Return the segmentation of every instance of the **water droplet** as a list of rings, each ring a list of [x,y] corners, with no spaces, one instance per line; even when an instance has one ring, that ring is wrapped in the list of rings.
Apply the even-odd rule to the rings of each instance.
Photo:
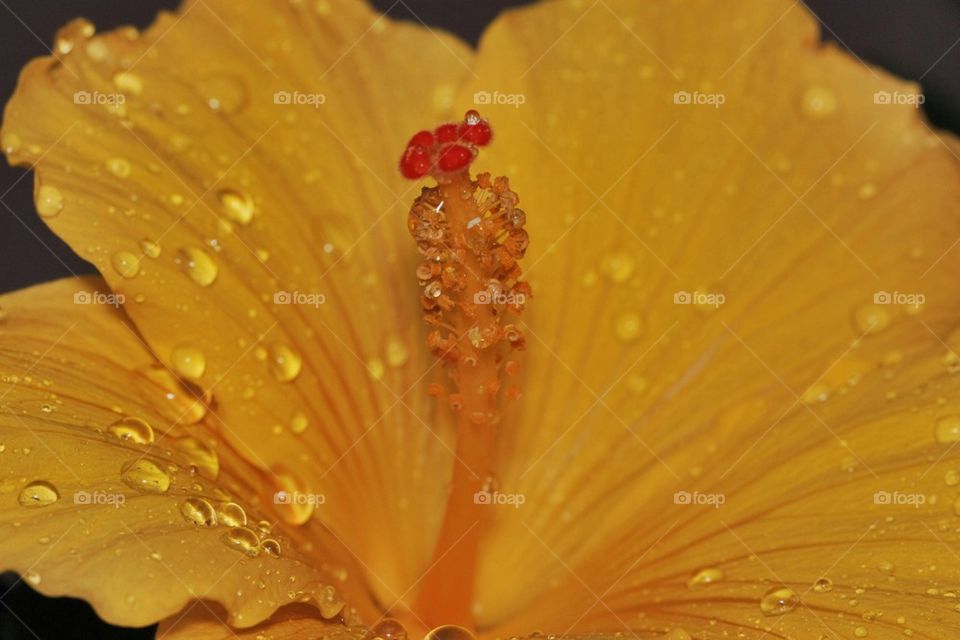
[[[124,158],[115,157],[107,160],[106,162],[106,166],[109,172],[117,177],[124,178],[128,177],[131,173],[132,169],[130,163]]]
[[[16,152],[20,149],[22,142],[19,136],[13,132],[3,131],[0,140],[0,147],[5,153],[12,154]]]
[[[785,614],[794,609],[799,603],[799,598],[793,590],[785,587],[769,589],[762,597],[760,603],[760,608],[763,614],[769,616],[777,616]]]
[[[227,526],[234,527],[245,527],[248,522],[247,515],[242,507],[238,504],[234,502],[227,502],[220,505],[217,511],[219,522]]]
[[[868,200],[876,196],[877,192],[877,187],[872,183],[865,183],[859,188],[858,193],[859,197],[864,200]]]
[[[199,526],[205,526],[210,527],[216,525],[217,521],[216,513],[213,507],[207,500],[197,497],[192,497],[187,499],[181,504],[180,511],[185,520]]]
[[[835,113],[837,109],[837,100],[835,94],[829,89],[822,87],[812,87],[804,92],[801,99],[801,104],[802,112],[808,117],[812,119],[823,119]]]
[[[34,481],[25,486],[21,491],[18,498],[19,503],[23,506],[30,507],[40,507],[47,506],[56,502],[59,498],[59,492],[51,483],[44,481]]]
[[[376,380],[380,380],[383,378],[385,371],[385,366],[381,358],[373,357],[367,363],[368,372],[372,379]]]
[[[204,354],[198,349],[191,346],[182,345],[174,348],[171,353],[171,363],[175,371],[180,375],[186,378],[195,380],[201,378],[205,371],[206,364]]]
[[[631,342],[640,336],[642,329],[642,322],[639,314],[631,312],[621,313],[616,319],[615,324],[615,332],[617,337],[624,342]]]
[[[66,55],[72,51],[77,41],[89,39],[95,32],[95,28],[93,24],[86,19],[78,18],[70,22],[56,32],[54,47],[59,55]]]
[[[407,640],[407,631],[400,622],[392,618],[384,618],[369,630],[367,636],[367,640],[372,640],[379,637],[383,640]]]
[[[201,80],[198,84],[197,88],[212,110],[230,114],[237,112],[247,104],[247,91],[243,82],[234,77],[222,75],[214,75]]]
[[[249,195],[243,194],[233,190],[227,189],[219,192],[218,196],[225,216],[231,221],[244,226],[248,225],[253,218],[255,209],[253,201]]]
[[[433,629],[425,636],[424,640],[475,640],[475,636],[468,630],[462,627],[455,625],[443,625]]]
[[[857,638],[864,638],[868,636],[868,630],[862,626],[857,626],[854,631],[854,636]]]
[[[64,202],[63,196],[60,190],[53,186],[45,185],[39,188],[36,198],[36,206],[40,216],[49,218],[57,215],[62,211]]]
[[[693,640],[692,636],[687,632],[683,629],[679,628],[675,628],[667,632],[666,636],[664,636],[664,640]]]
[[[143,88],[143,82],[141,78],[133,72],[125,71],[117,72],[113,77],[113,82],[115,86],[123,92],[135,95],[141,95]]]
[[[299,411],[291,420],[290,429],[294,434],[301,434],[306,431],[309,424],[309,420],[305,414]]]
[[[170,487],[170,476],[155,463],[147,459],[138,459],[124,466],[121,477],[125,484],[141,492],[154,493],[165,493]]]
[[[815,592],[824,593],[830,592],[833,588],[833,583],[830,579],[825,577],[821,577],[815,581],[813,585],[813,589]]]
[[[944,479],[947,486],[955,486],[960,484],[960,471],[954,470],[948,470],[945,474]]]
[[[235,527],[226,532],[222,539],[227,546],[233,549],[241,552],[250,557],[255,557],[259,555],[261,551],[257,535],[251,530],[245,527]]]
[[[149,257],[154,259],[159,257],[161,253],[161,247],[157,242],[147,239],[143,239],[140,243],[140,247],[144,254]]]
[[[960,442],[960,416],[950,415],[941,418],[937,421],[935,433],[936,440],[941,443],[947,443]]]
[[[386,353],[387,363],[394,368],[399,367],[406,363],[409,357],[409,352],[405,344],[398,338],[395,337],[388,340],[387,344]]]
[[[154,442],[155,436],[152,427],[145,421],[136,417],[124,417],[110,425],[107,430],[112,435],[122,440],[126,440],[138,444],[150,444]]]
[[[138,256],[128,251],[118,251],[111,256],[111,264],[113,268],[121,277],[129,279],[134,277],[140,272],[140,260]]]
[[[206,471],[209,476],[216,478],[219,473],[219,460],[217,454],[208,446],[202,441],[192,436],[184,436],[173,441],[173,448],[185,456],[189,464],[199,469]]]
[[[300,374],[302,363],[301,355],[291,347],[282,343],[275,343],[270,347],[269,354],[270,369],[276,379],[281,382],[288,382],[293,380]]]
[[[854,321],[857,330],[864,334],[870,334],[877,333],[888,327],[891,322],[891,315],[887,307],[874,304],[867,304],[857,308],[854,313]]]
[[[634,273],[635,263],[633,256],[629,253],[625,251],[615,251],[605,256],[601,265],[601,269],[606,276],[613,282],[620,283],[627,281]]]
[[[24,579],[31,585],[36,586],[40,584],[41,580],[41,576],[36,572],[31,570],[27,570],[23,575]]]
[[[214,282],[218,274],[218,266],[212,257],[201,248],[193,246],[189,246],[179,250],[177,260],[185,273],[195,282],[201,286],[207,287]]]
[[[268,538],[261,541],[261,547],[264,552],[272,557],[279,558],[281,555],[281,545],[276,539]]]
[[[725,577],[723,570],[712,568],[706,568],[696,573],[688,580],[687,584],[688,588],[694,589],[708,586],[717,582],[722,581]]]

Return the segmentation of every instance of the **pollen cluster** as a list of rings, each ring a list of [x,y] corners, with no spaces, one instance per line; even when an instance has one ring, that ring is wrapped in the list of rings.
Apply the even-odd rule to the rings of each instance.
[[[519,198],[504,177],[493,179],[486,173],[457,185],[457,193],[451,194],[451,184],[424,189],[412,206],[408,219],[408,228],[423,259],[415,274],[423,290],[420,300],[426,322],[432,327],[428,337],[428,345],[438,357],[450,362],[476,363],[479,353],[504,343],[517,350],[523,350],[525,341],[522,331],[507,319],[510,313],[519,315],[531,293],[530,285],[520,280],[521,270],[519,263],[530,242],[524,227],[526,214],[518,207]],[[451,195],[460,202],[450,202]]]

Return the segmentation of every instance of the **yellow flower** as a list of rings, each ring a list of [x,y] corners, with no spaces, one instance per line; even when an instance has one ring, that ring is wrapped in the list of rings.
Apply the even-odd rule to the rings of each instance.
[[[398,618],[412,637],[441,624],[461,624],[483,637],[599,634],[673,638],[958,638],[960,368],[957,290],[960,190],[956,140],[929,130],[916,106],[916,89],[820,43],[814,18],[788,0],[542,2],[495,20],[475,52],[448,34],[378,16],[360,2],[193,0],[147,29],[97,34],[87,22],[75,21],[58,35],[52,56],[30,62],[4,115],[1,144],[12,162],[34,167],[37,211],[104,279],[76,277],[0,297],[0,562],[44,593],[84,597],[109,622],[125,625],[161,624],[162,637],[401,637]],[[483,357],[504,387],[484,418],[451,409],[446,392],[478,393],[465,361],[444,364],[427,349],[416,249],[405,226],[418,184],[403,181],[395,163],[410,134],[478,107],[497,135],[475,169],[508,176],[526,211],[530,246],[522,265],[535,297],[514,321],[527,346],[511,366],[520,396],[507,402],[507,364]]]

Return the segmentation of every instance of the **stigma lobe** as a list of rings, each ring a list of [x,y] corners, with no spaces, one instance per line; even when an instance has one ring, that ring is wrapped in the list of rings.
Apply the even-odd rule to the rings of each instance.
[[[471,110],[466,112],[463,122],[442,124],[432,131],[424,130],[416,133],[409,141],[400,161],[400,170],[403,176],[409,179],[419,179],[431,173],[439,181],[450,174],[466,170],[477,156],[479,147],[488,145],[492,139],[492,130],[488,121],[480,117],[477,111]]]

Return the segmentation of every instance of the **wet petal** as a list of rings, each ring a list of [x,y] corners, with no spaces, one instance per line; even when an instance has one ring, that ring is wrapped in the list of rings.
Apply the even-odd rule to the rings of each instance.
[[[522,197],[532,241],[525,266],[535,294],[523,320],[529,335],[523,401],[504,417],[498,491],[526,498],[519,508],[491,507],[493,522],[478,583],[478,616],[493,634],[596,629],[667,629],[676,624],[703,638],[770,625],[781,631],[822,628],[800,605],[781,619],[769,619],[760,607],[763,592],[785,584],[800,594],[836,561],[835,594],[815,604],[848,613],[818,613],[843,633],[900,634],[899,623],[935,636],[957,627],[944,582],[958,559],[923,526],[952,542],[951,495],[938,479],[940,501],[887,522],[871,500],[875,490],[932,492],[926,472],[936,455],[933,422],[950,396],[944,346],[960,306],[953,281],[960,255],[952,246],[959,234],[957,160],[909,102],[916,89],[817,41],[817,23],[799,4],[756,1],[732,7],[715,3],[550,3],[507,13],[481,42],[477,75],[461,98],[489,101],[484,113],[497,125],[497,143],[477,164],[505,168]],[[688,578],[717,565],[733,580],[731,591],[687,592]],[[684,509],[672,502],[676,491],[723,493],[729,502],[720,510]],[[882,553],[906,568],[894,580],[874,569]],[[903,405],[886,400],[895,391]]]
[[[326,496],[325,505],[278,506],[278,516],[295,525],[313,516],[334,528],[366,565],[379,567],[373,583],[385,600],[408,589],[427,562],[442,508],[444,481],[451,465],[446,419],[416,386],[422,377],[439,375],[424,348],[413,253],[407,246],[403,221],[413,193],[396,170],[396,151],[409,131],[447,114],[454,84],[467,72],[468,49],[450,36],[386,18],[357,2],[262,3],[190,1],[176,14],[164,14],[142,35],[128,29],[94,36],[91,26],[76,22],[57,38],[63,64],[48,57],[30,63],[6,112],[3,131],[12,161],[36,166],[38,211],[79,254],[96,264],[114,290],[127,296],[130,317],[158,357],[182,377],[213,394],[221,437],[274,482],[273,491]]]
[[[300,601],[309,603],[314,616],[353,618],[344,596],[366,607],[364,597],[342,579],[352,569],[351,557],[331,536],[316,531],[310,545],[292,540],[275,521],[271,504],[265,504],[256,471],[216,438],[205,407],[156,362],[114,305],[118,302],[100,280],[68,279],[0,297],[4,314],[0,329],[0,528],[4,542],[0,556],[0,569],[17,571],[32,587],[47,595],[70,595],[88,600],[103,618],[118,625],[143,626],[175,613],[191,601],[204,600],[200,606],[222,605],[231,624],[240,627],[256,624],[282,606]]]
[[[307,637],[313,640],[362,640],[366,635],[368,629],[361,627],[349,627],[320,620],[297,605],[293,605],[280,611],[268,621],[252,628],[239,630],[230,627],[220,611],[197,605],[185,614],[176,616],[160,624],[156,636],[170,640],[228,640],[236,638],[243,640],[294,640]]]

